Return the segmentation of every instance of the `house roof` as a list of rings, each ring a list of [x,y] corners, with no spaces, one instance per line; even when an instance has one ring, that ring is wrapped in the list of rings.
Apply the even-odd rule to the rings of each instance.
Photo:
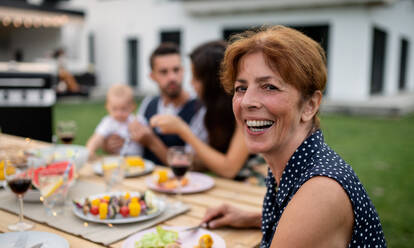
[[[14,8],[24,10],[29,10],[42,12],[46,12],[58,14],[64,14],[77,16],[82,17],[85,15],[83,11],[77,10],[60,9],[55,7],[52,6],[54,5],[40,5],[28,4],[28,3],[24,1],[10,0],[1,0],[0,3],[0,8],[5,7],[10,8]]]
[[[27,3],[23,1],[1,0],[0,3],[0,25],[6,26],[14,26],[15,28],[24,27],[28,28],[35,27],[35,28],[42,27],[46,28],[51,27],[59,27],[64,25],[70,22],[76,22],[83,21],[85,15],[83,11],[76,10],[58,9],[51,5],[32,5]]]
[[[370,6],[390,4],[399,0],[253,0],[255,1],[247,0],[178,0],[183,2],[184,7],[190,12],[194,14],[219,14],[243,12],[248,12],[291,9],[308,8],[346,7],[347,6]]]

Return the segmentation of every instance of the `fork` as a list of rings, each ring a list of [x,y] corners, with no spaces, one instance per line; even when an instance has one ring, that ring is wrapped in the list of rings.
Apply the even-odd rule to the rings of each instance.
[[[40,243],[30,247],[31,248],[41,248],[43,246],[43,242],[41,243]]]
[[[200,223],[200,224],[195,226],[189,227],[180,231],[181,232],[185,232],[194,231],[200,228],[208,228],[208,223]]]

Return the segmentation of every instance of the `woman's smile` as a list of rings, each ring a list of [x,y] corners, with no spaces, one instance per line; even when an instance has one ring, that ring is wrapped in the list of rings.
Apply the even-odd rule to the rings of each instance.
[[[270,120],[247,120],[245,121],[247,128],[247,132],[248,130],[249,134],[256,135],[264,133],[270,128],[273,126],[275,122]]]

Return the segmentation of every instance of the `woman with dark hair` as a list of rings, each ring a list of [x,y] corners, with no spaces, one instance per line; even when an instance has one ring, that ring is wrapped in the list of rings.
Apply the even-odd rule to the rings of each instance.
[[[201,45],[194,50],[190,55],[192,63],[192,84],[197,94],[205,106],[204,110],[200,112],[199,118],[204,118],[204,124],[207,131],[207,135],[208,145],[195,136],[187,124],[178,117],[170,115],[158,115],[153,117],[150,122],[153,127],[159,127],[163,133],[176,134],[180,136],[185,142],[191,145],[196,154],[196,161],[204,166],[211,171],[222,177],[229,178],[235,178],[242,168],[246,161],[249,154],[243,136],[241,129],[237,126],[232,111],[232,97],[225,92],[220,83],[220,66],[227,44],[223,41],[213,41]]]

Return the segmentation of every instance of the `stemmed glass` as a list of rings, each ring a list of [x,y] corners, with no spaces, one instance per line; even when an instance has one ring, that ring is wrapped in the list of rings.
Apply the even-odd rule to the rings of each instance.
[[[177,197],[181,202],[182,188],[182,180],[184,177],[187,171],[190,170],[193,158],[193,154],[192,152],[187,150],[186,147],[182,146],[173,146],[168,149],[167,154],[167,162],[170,167],[172,170],[174,175],[178,182],[177,191]]]
[[[68,121],[59,121],[57,124],[57,135],[62,142],[62,143],[67,144],[72,144],[73,141],[75,137],[77,128],[76,122],[72,120]]]
[[[23,213],[23,194],[31,187],[33,169],[27,164],[16,163],[10,160],[6,160],[4,167],[4,174],[8,185],[12,191],[18,196],[20,208],[19,220],[17,223],[9,225],[8,228],[12,231],[23,231],[31,229],[34,227],[34,224],[24,222]]]

